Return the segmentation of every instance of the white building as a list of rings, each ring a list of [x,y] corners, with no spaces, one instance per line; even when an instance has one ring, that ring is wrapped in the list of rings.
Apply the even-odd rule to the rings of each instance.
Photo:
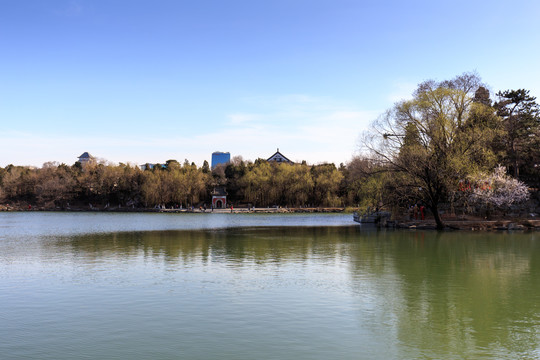
[[[84,152],[83,154],[78,157],[78,161],[80,162],[83,167],[88,164],[93,163],[95,162],[95,158],[87,152]]]

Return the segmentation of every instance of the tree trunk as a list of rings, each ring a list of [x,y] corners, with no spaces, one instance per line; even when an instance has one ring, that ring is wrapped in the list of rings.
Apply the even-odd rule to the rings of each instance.
[[[433,204],[430,208],[433,214],[436,225],[437,230],[443,230],[445,226],[441,218],[438,210],[438,206],[437,204]]]
[[[516,145],[515,141],[512,141],[512,151],[514,170],[514,178],[518,179],[519,175],[518,162],[518,157],[517,152]]]

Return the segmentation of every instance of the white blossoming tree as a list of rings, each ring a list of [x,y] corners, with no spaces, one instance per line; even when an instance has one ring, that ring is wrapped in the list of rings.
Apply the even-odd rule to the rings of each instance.
[[[466,189],[468,193],[468,200],[470,204],[485,208],[488,216],[491,210],[508,210],[511,206],[521,204],[529,199],[529,191],[526,185],[522,182],[506,174],[506,170],[503,166],[499,166],[490,174],[480,173],[475,176],[471,176]]]

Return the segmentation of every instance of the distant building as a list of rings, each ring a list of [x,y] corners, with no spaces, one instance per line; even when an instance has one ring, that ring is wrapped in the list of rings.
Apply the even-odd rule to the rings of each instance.
[[[213,152],[212,155],[211,168],[214,169],[217,165],[222,164],[226,164],[230,162],[230,153],[228,152]]]
[[[83,167],[88,164],[93,163],[95,162],[95,158],[87,152],[84,152],[83,154],[78,157],[78,161],[80,162]]]
[[[160,167],[164,169],[168,168],[166,164],[161,164],[145,163],[147,164],[139,165],[140,169],[144,171],[145,170],[151,170],[155,168],[156,167]]]
[[[280,154],[279,148],[278,148],[276,153],[274,154],[269,158],[266,160],[269,162],[286,163],[293,164],[293,162],[291,161],[281,153]]]
[[[139,165],[140,169],[144,171],[147,170],[152,170],[154,168],[155,164],[145,163],[147,164]]]
[[[219,187],[215,187],[211,194],[212,196],[212,207],[216,209],[226,208],[227,204],[227,192],[226,192],[224,187],[220,186]]]

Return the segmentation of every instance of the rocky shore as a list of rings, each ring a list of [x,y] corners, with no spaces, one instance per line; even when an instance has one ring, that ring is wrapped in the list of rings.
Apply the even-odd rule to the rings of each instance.
[[[540,230],[540,219],[517,219],[493,220],[449,220],[444,222],[446,230],[488,231],[515,231]],[[399,221],[395,222],[395,227],[402,229],[431,230],[436,230],[436,223],[432,220],[425,220],[423,221]]]

